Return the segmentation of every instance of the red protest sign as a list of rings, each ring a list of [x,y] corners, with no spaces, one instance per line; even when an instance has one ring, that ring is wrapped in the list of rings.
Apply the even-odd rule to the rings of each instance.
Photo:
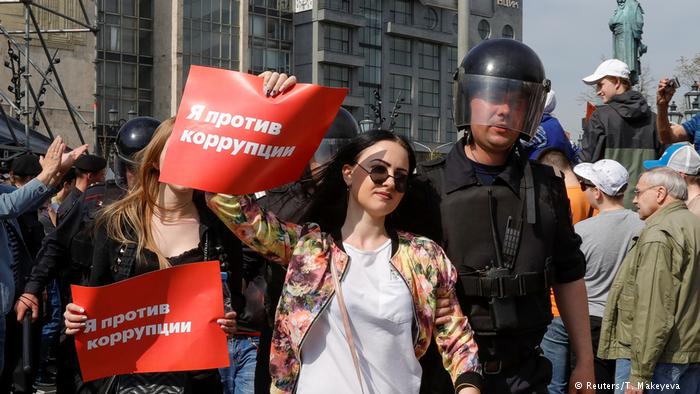
[[[212,192],[243,194],[265,190],[298,179],[333,120],[348,90],[305,84],[297,84],[292,90],[275,97],[266,97],[262,88],[263,79],[249,74],[192,65],[160,175],[160,181]]]
[[[78,357],[83,379],[87,381],[118,374],[193,370],[226,367],[229,363],[226,336],[216,321],[224,315],[219,263],[213,262],[187,264],[145,274],[107,286],[95,287],[71,286],[74,303],[83,307],[88,318],[85,329],[75,337]]]

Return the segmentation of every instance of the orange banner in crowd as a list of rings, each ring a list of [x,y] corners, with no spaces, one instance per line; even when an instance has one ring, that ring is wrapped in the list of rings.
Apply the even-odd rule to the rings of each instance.
[[[229,363],[226,336],[216,321],[224,316],[222,291],[219,263],[215,261],[183,265],[153,272],[107,286],[95,287],[71,286],[74,303],[83,307],[88,318],[84,331],[75,336],[77,352],[83,379],[87,381],[118,374],[194,370],[226,367]]]
[[[348,90],[299,83],[291,90],[275,97],[266,97],[262,87],[263,79],[253,75],[220,69],[192,65],[161,171],[160,181],[212,192],[232,194],[245,194],[269,189],[298,179],[333,120]]]

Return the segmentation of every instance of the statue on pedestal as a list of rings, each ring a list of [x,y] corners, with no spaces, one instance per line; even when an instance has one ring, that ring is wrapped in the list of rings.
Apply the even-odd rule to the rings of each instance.
[[[647,47],[642,43],[641,39],[643,31],[644,15],[643,9],[637,0],[617,0],[618,7],[610,19],[609,24],[610,29],[613,33],[613,57],[626,63],[630,69],[630,82],[634,85],[638,83],[641,69],[640,57],[647,52]]]

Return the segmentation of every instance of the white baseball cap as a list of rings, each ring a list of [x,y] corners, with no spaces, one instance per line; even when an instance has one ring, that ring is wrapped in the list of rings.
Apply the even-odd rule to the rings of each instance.
[[[629,173],[621,164],[616,161],[608,159],[603,159],[593,163],[583,163],[576,165],[573,169],[574,173],[580,177],[590,181],[599,189],[608,196],[616,196],[620,194],[622,190],[629,180]]]
[[[596,69],[593,74],[583,78],[583,82],[589,85],[594,85],[606,76],[619,77],[629,80],[630,76],[630,71],[627,64],[617,59],[610,59],[601,63]]]
[[[697,175],[700,171],[700,154],[698,154],[693,145],[687,142],[680,142],[671,145],[668,147],[659,160],[646,160],[643,164],[646,169],[650,169],[663,166],[668,167],[678,172],[681,172],[688,175]]]

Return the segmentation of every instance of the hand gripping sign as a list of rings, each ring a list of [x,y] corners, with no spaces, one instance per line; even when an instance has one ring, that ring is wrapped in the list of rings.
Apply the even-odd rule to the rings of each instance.
[[[305,84],[297,84],[293,89],[275,97],[266,97],[262,88],[263,78],[243,73],[192,65],[161,171],[160,181],[206,191],[230,194],[246,194],[269,189],[298,179],[333,120],[348,90]]]
[[[187,264],[145,274],[107,286],[95,287],[71,286],[74,302],[83,307],[88,318],[84,330],[75,336],[77,352],[83,379],[87,381],[118,374],[194,370],[224,367],[229,365],[226,337],[216,320],[224,317],[222,288],[218,261]]]

